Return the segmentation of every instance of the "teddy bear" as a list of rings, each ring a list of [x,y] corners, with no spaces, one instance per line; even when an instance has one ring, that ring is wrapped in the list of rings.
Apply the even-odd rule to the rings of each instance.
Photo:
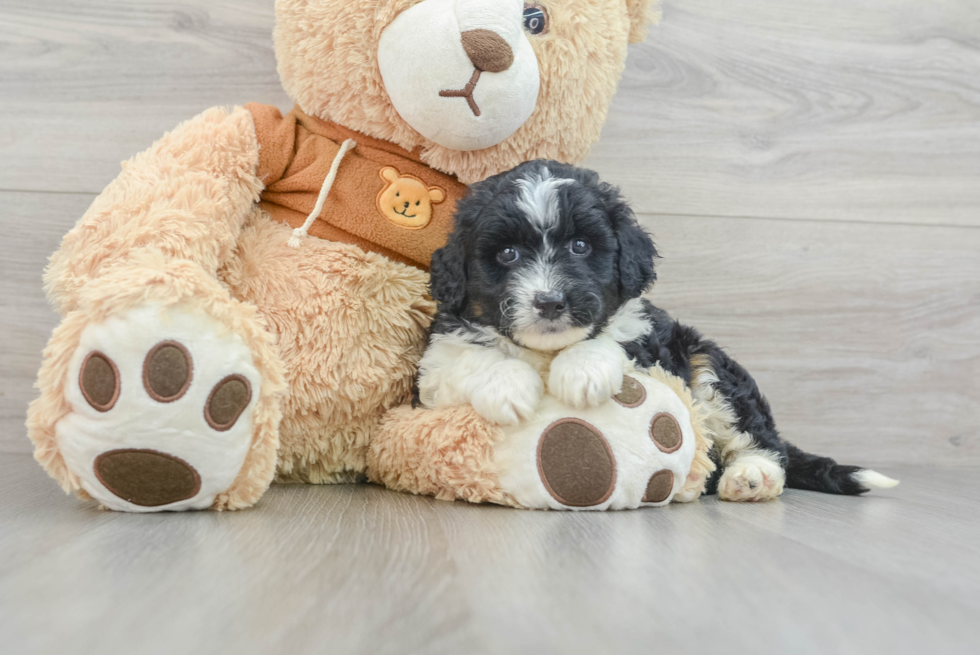
[[[453,208],[470,184],[536,157],[577,163],[597,140],[631,43],[641,40],[656,11],[650,0],[541,0],[277,0],[274,38],[280,79],[296,106],[286,114],[264,105],[210,109],[184,123],[128,162],[64,239],[45,273],[45,292],[62,319],[48,342],[27,420],[37,462],[65,489],[119,511],[234,510],[254,505],[273,481],[314,483],[377,482],[397,490],[453,499],[555,509],[634,507],[697,498],[713,465],[706,455],[710,436],[683,381],[658,370],[632,372],[624,382],[624,399],[576,412],[547,399],[533,424],[506,428],[488,423],[467,406],[428,410],[410,407],[414,375],[436,307],[427,290],[428,261],[451,229]]]

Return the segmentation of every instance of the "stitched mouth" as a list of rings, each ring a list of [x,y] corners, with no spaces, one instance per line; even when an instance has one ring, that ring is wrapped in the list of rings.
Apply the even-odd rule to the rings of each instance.
[[[455,97],[460,97],[465,98],[471,110],[476,117],[481,116],[481,111],[473,96],[476,87],[482,72],[478,67],[474,72],[469,81],[463,89],[455,90],[443,90],[439,92],[439,96],[448,98]]]
[[[418,215],[416,214],[410,215],[405,212],[401,212],[399,211],[394,207],[393,206],[393,211],[397,214],[401,215],[407,218],[414,218]]]

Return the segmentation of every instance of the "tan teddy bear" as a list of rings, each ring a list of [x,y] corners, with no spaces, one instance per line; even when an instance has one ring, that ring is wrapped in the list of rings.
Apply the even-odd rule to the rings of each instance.
[[[446,240],[456,199],[474,182],[535,157],[578,162],[598,137],[631,41],[639,41],[652,14],[647,0],[568,0],[527,4],[513,0],[277,0],[275,40],[280,76],[296,105],[287,115],[263,105],[211,109],[185,123],[129,161],[64,240],[45,275],[48,297],[64,318],[49,341],[27,422],[37,459],[62,487],[121,511],[242,508],[256,503],[273,479],[321,483],[374,479],[407,491],[528,506],[543,505],[532,493],[523,503],[505,483],[495,449],[507,436],[464,407],[426,413],[405,407],[434,308],[426,288],[429,257]],[[689,395],[680,382],[654,370],[651,379],[690,442],[688,462],[669,464],[680,478],[657,491],[696,497],[708,468],[705,438]],[[649,471],[659,466],[655,447],[644,445],[625,505],[640,505]]]

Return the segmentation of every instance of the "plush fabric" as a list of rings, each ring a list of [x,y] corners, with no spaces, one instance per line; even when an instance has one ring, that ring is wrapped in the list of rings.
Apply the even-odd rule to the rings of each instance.
[[[287,91],[307,114],[330,120],[367,135],[395,143],[408,151],[421,150],[421,160],[438,170],[456,175],[466,185],[538,157],[574,163],[585,158],[591,145],[597,141],[626,58],[627,44],[641,39],[648,21],[657,18],[650,0],[570,0],[550,6],[548,32],[529,40],[539,61],[540,83],[536,106],[530,118],[502,143],[476,151],[455,151],[426,138],[400,115],[389,99],[376,60],[380,38],[385,28],[402,10],[417,4],[420,0],[378,0],[354,3],[347,0],[278,0],[275,40],[280,76]]]
[[[400,148],[307,115],[296,107],[284,117],[277,108],[250,103],[247,108],[253,116],[261,154],[258,176],[264,184],[260,205],[274,220],[300,227],[314,207],[323,182],[343,141],[352,138],[358,146],[341,161],[338,173],[319,218],[308,232],[312,236],[353,245],[426,270],[432,253],[444,244],[451,229],[455,201],[466,193],[466,187],[450,175],[440,173],[419,162],[418,156]],[[410,218],[424,212],[429,220],[420,225],[411,224]],[[425,196],[415,195],[413,182],[425,188]],[[382,206],[382,195],[393,189]]]
[[[416,364],[424,348],[425,332],[435,311],[435,304],[427,295],[427,275],[420,270],[352,246],[313,238],[305,240],[299,249],[286,245],[290,229],[259,214],[243,230],[237,250],[220,273],[220,278],[237,298],[251,305],[264,316],[274,330],[290,392],[282,402],[281,446],[279,453],[279,479],[287,481],[330,482],[351,480],[364,473],[366,449],[386,410],[409,401]]]
[[[416,131],[432,143],[454,151],[474,151],[493,147],[508,138],[528,120],[536,105],[540,84],[538,61],[529,39],[525,37],[521,17],[523,2],[519,0],[467,0],[464,4],[451,0],[431,0],[416,5],[399,14],[384,31],[378,43],[377,58],[386,93],[398,114]],[[459,97],[458,101],[446,103],[446,97]]]
[[[167,447],[177,447],[160,432],[159,416],[148,416],[149,396],[142,405],[129,399],[129,390],[142,391],[139,368],[142,358],[130,348],[158,319],[134,320],[130,313],[153,307],[157,314],[172,309],[186,316],[202,313],[206,318],[193,321],[196,332],[213,325],[212,335],[233,334],[240,341],[254,371],[254,402],[237,464],[230,449],[219,444],[205,457],[232,474],[223,486],[210,488],[207,506],[217,509],[235,509],[253,505],[271,483],[276,467],[284,382],[281,363],[272,333],[255,307],[231,298],[227,290],[193,261],[171,259],[158,252],[143,251],[86,286],[78,299],[76,309],[68,313],[52,335],[38,379],[40,397],[31,403],[28,416],[29,434],[35,444],[35,458],[67,492],[84,490],[83,479],[93,473],[91,466],[71,467],[66,462],[65,452],[78,462],[95,460],[95,448],[146,447],[168,443]],[[112,411],[93,418],[80,411],[83,401],[74,384],[84,355],[89,348],[82,340],[95,338],[99,349],[120,364],[132,358],[130,382]],[[169,428],[177,431],[187,418],[183,407],[162,415]],[[195,407],[194,416],[203,419],[206,394]],[[145,422],[143,431],[134,430],[131,424]],[[191,438],[185,447],[199,453]],[[92,492],[91,486],[81,494],[87,498]],[[131,506],[117,505],[119,509],[135,510]],[[116,322],[108,333],[103,326]],[[124,338],[130,330],[134,341]]]
[[[485,421],[469,405],[430,410],[401,407],[386,414],[367,454],[368,473],[371,480],[395,490],[434,496],[444,500],[460,500],[545,509],[620,509],[663,504],[672,499],[688,503],[703,493],[708,475],[716,468],[708,455],[712,437],[705,424],[704,412],[681,380],[657,367],[646,373],[629,374],[644,390],[644,402],[633,407],[613,402],[587,410],[573,410],[547,395],[535,419],[515,427],[500,428]],[[608,443],[615,470],[612,491],[598,503],[579,505],[558,500],[544,480],[539,465],[539,444],[551,424],[570,419],[594,426]],[[665,412],[673,413],[683,436],[680,447],[666,451],[656,445],[650,430],[654,419]],[[669,489],[658,500],[647,496],[652,484],[656,492],[664,489],[663,470],[671,473]],[[595,462],[587,464],[586,468],[595,468]]]
[[[426,413],[406,407],[435,306],[427,290],[427,256],[443,242],[453,205],[467,184],[537,156],[579,161],[597,138],[625,60],[627,40],[638,37],[648,16],[646,0],[570,0],[549,8],[548,29],[531,37],[497,22],[518,17],[516,0],[474,0],[456,16],[467,29],[508,31],[515,67],[529,46],[537,59],[540,86],[531,116],[499,143],[477,150],[454,150],[422,135],[391,104],[378,64],[379,39],[398,14],[424,0],[278,0],[275,40],[281,78],[299,108],[284,116],[269,107],[214,108],[181,125],[127,163],[61,243],[45,275],[45,289],[63,321],[52,333],[38,378],[39,397],[29,407],[28,426],[38,462],[67,491],[95,497],[110,507],[132,511],[199,508],[236,509],[255,504],[272,481],[347,482],[370,476],[396,489],[475,501],[519,505],[501,484],[495,446],[501,433],[465,407]],[[501,99],[483,96],[508,69],[501,42],[484,34],[454,44],[484,78],[471,98],[489,107]],[[359,142],[344,158],[311,237],[289,246],[292,229],[310,213],[343,138]],[[142,379],[140,365],[154,367],[161,343],[173,343],[164,372]],[[397,212],[392,195],[418,203],[420,213]],[[122,427],[143,415],[153,419],[127,437]],[[181,433],[180,452],[168,452],[167,435]],[[466,97],[443,96],[445,102],[468,111]],[[682,494],[704,482],[690,477]],[[178,353],[186,353],[187,370],[178,367]],[[82,368],[99,354],[88,378]],[[708,467],[696,457],[692,473]]]

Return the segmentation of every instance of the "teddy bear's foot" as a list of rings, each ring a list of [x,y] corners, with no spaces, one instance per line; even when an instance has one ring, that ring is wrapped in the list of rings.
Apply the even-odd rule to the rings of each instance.
[[[658,368],[645,373],[631,373],[624,378],[621,392],[603,405],[575,411],[550,394],[544,397],[533,419],[515,427],[490,424],[469,405],[429,410],[399,408],[388,413],[371,445],[368,461],[370,478],[391,488],[448,500],[457,499],[539,509],[586,510],[621,509],[664,505],[681,496],[688,502],[699,497],[714,466],[707,454],[711,444],[701,413],[683,382]]]
[[[534,419],[516,428],[504,428],[504,438],[494,447],[502,490],[524,507],[560,509],[623,509],[667,504],[678,493],[688,488],[687,480],[697,449],[706,450],[692,423],[691,405],[665,382],[646,375],[636,374],[624,378],[622,391],[611,401],[598,407],[580,410],[570,408],[551,396],[546,396]]]
[[[212,506],[217,496],[230,487],[242,468],[253,437],[253,415],[261,380],[245,342],[206,314],[180,306],[165,308],[149,303],[86,327],[71,361],[65,393],[72,410],[56,424],[57,440],[68,468],[77,475],[84,490],[108,508],[127,511],[202,509]]]
[[[719,481],[718,488],[719,497],[723,500],[747,502],[772,500],[782,494],[785,480],[785,472],[778,462],[763,454],[746,454],[739,457],[727,466]]]
[[[35,446],[35,457],[64,490],[96,499],[110,509],[137,512],[212,508],[232,509],[250,506],[263,494],[274,477],[284,381],[282,364],[272,337],[255,309],[234,299],[214,277],[193,261],[168,259],[163,253],[147,252],[134,255],[132,265],[120,265],[83,287],[78,304],[52,333],[36,383],[41,395],[30,404],[27,431]]]

